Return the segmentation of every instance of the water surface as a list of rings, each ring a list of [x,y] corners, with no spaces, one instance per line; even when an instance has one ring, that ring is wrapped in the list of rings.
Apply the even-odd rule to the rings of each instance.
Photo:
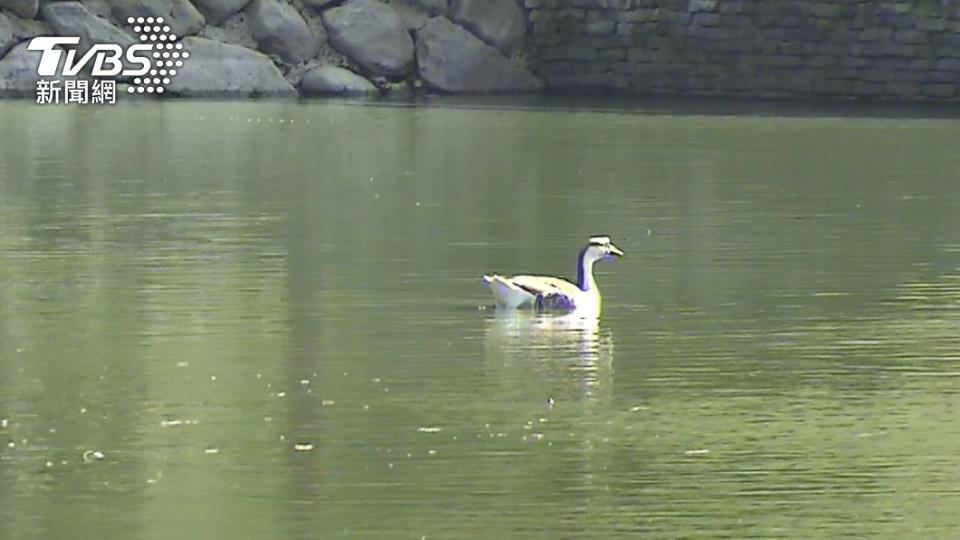
[[[960,237],[960,123],[956,120],[783,115],[709,116],[637,110],[365,106],[342,104],[171,102],[100,108],[41,107],[0,101],[0,420],[0,538],[610,538],[614,537],[949,538],[960,532]],[[495,313],[476,277],[486,271],[573,274],[575,253],[592,234],[610,234],[628,257],[598,267],[605,312],[598,325]]]

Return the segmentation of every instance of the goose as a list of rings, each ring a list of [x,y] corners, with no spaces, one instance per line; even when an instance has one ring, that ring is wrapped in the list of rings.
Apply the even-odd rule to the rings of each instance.
[[[490,290],[498,307],[504,309],[515,309],[532,305],[537,311],[558,311],[598,317],[601,309],[601,296],[593,274],[593,266],[596,261],[615,257],[622,257],[625,253],[611,243],[609,236],[593,236],[581,251],[578,258],[577,280],[575,284],[557,277],[529,275],[516,275],[508,278],[497,274],[483,275],[481,280]]]

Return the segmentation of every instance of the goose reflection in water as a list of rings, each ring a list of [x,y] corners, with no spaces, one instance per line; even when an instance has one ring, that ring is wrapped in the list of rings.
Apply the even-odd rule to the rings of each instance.
[[[552,390],[568,398],[574,392],[577,397],[596,399],[611,392],[614,355],[614,339],[611,330],[602,326],[598,318],[585,318],[569,315],[564,316],[514,312],[496,314],[486,319],[486,349],[492,370],[503,370],[504,384],[510,386],[537,384],[558,380],[574,380],[578,385]]]

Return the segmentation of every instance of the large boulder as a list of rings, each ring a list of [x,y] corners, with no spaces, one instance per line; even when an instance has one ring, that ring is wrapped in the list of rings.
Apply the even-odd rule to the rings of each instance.
[[[295,63],[309,59],[318,53],[320,45],[317,39],[311,32],[302,16],[291,5],[274,0],[253,0],[245,10],[250,31],[262,51],[279,56],[284,62]]]
[[[514,64],[496,49],[484,43],[468,31],[442,17],[434,17],[417,33],[416,52],[419,75],[433,89],[445,92],[460,93],[516,92],[540,90],[543,83],[527,70]]]
[[[85,8],[91,13],[102,18],[108,19],[112,16],[112,11],[109,3],[108,2],[113,0],[80,0],[84,5]],[[125,24],[125,20],[120,22]]]
[[[118,20],[125,21],[130,17],[163,17],[166,24],[170,26],[172,32],[178,36],[194,35],[205,25],[205,20],[202,14],[187,0],[111,0],[112,15]]]
[[[219,25],[235,14],[240,12],[249,4],[250,0],[193,0],[193,3],[203,16],[208,24]]]
[[[411,3],[403,2],[392,2],[390,5],[400,17],[408,31],[412,32],[420,29],[427,21],[430,17],[429,13],[420,7]]]
[[[258,45],[252,35],[244,12],[239,12],[229,17],[218,26],[207,24],[200,33],[198,37],[203,37],[230,44],[237,45],[252,49],[256,49]]]
[[[446,14],[449,8],[448,0],[392,0],[390,3],[391,7],[395,10],[404,22],[409,31],[415,31],[420,29],[426,23],[429,18],[433,16]]]
[[[58,77],[40,77],[37,72],[41,55],[40,51],[28,51],[28,42],[21,42],[10,50],[0,61],[0,97],[36,97],[37,83],[40,79],[50,80],[58,80]]]
[[[335,48],[357,63],[371,74],[397,78],[403,77],[411,71],[414,63],[414,48],[413,41],[402,19],[390,6],[374,0],[349,0],[345,5],[329,9],[322,14],[330,42]]]
[[[24,19],[14,16],[10,17],[0,11],[0,59],[18,43],[42,35],[50,35],[50,28],[42,21],[30,19]]]
[[[108,21],[93,14],[82,4],[76,1],[67,1],[63,2],[45,2],[41,9],[43,17],[55,34],[63,36],[78,36],[80,41],[77,47],[81,57],[94,43],[113,43],[125,48],[137,42],[131,35],[112,24]]]
[[[204,38],[190,37],[183,40],[185,50],[190,52],[189,58],[166,89],[170,94],[187,97],[296,97],[296,91],[286,80],[270,59],[262,53],[238,46],[226,44]]]
[[[486,43],[496,47],[507,55],[514,53],[523,45],[526,29],[526,19],[516,0],[453,0],[450,10],[451,18],[475,34]]]
[[[322,18],[322,14],[312,9],[303,9],[300,14],[309,30],[313,35],[317,42],[322,52],[333,51],[327,44],[328,38],[325,25]]]
[[[0,11],[0,59],[18,42],[18,40],[15,34],[15,29],[13,25],[5,15]]]
[[[371,82],[347,69],[331,65],[321,65],[307,72],[303,77],[300,88],[301,94],[308,96],[324,95],[365,94],[374,94],[379,91]]]
[[[446,14],[449,9],[449,0],[393,0],[393,3],[404,4],[416,7],[433,16]]]
[[[0,0],[0,9],[5,9],[20,17],[28,19],[32,19],[37,16],[39,8],[39,0]]]

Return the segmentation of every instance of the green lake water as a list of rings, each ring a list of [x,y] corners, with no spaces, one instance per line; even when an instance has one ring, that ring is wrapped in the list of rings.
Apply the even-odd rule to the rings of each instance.
[[[28,102],[2,102],[0,117],[0,539],[359,538],[957,538],[960,524],[960,120],[674,114],[625,107],[615,110],[276,103],[162,102],[103,108],[40,107]],[[477,277],[486,271],[574,275],[576,251],[593,234],[609,234],[628,255],[597,267],[605,311],[598,325],[496,313]]]

